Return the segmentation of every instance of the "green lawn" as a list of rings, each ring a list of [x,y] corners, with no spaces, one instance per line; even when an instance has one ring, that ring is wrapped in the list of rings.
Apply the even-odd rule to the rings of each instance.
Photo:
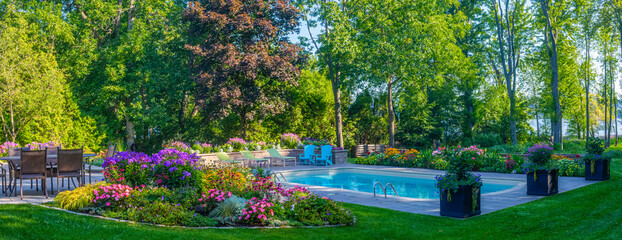
[[[492,213],[464,220],[413,214],[351,204],[346,204],[358,218],[357,225],[350,227],[302,229],[190,229],[143,226],[85,217],[31,205],[0,205],[0,239],[66,239],[70,238],[95,239],[279,239],[479,239],[622,239],[622,159],[616,159],[612,164],[612,180],[597,183],[589,186]]]

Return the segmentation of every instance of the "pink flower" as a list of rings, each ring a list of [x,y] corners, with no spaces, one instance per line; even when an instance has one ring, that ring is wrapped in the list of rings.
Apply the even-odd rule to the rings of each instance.
[[[106,206],[110,206],[110,203],[108,202],[107,201]]]

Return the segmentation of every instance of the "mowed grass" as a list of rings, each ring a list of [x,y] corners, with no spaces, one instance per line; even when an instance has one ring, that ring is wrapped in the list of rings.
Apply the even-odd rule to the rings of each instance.
[[[407,213],[384,209],[351,204],[344,204],[357,216],[358,221],[354,226],[331,228],[250,229],[193,229],[160,227],[123,223],[77,215],[33,205],[0,205],[0,239],[307,239],[492,239],[622,239],[622,159],[615,159],[612,164],[612,179],[575,190],[492,213],[463,220]]]

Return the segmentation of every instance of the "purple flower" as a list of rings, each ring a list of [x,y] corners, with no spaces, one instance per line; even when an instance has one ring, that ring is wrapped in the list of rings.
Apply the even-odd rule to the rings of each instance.
[[[171,167],[170,169],[169,167],[169,172],[172,172],[177,170],[177,167]]]

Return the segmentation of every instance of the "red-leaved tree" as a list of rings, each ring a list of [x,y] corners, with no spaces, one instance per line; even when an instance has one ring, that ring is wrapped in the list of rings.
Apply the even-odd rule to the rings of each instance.
[[[297,29],[299,12],[288,0],[204,0],[190,2],[184,13],[184,18],[189,24],[189,43],[185,46],[192,52],[190,62],[193,76],[197,86],[196,99],[204,102],[214,115],[225,116],[232,113],[240,115],[241,135],[245,138],[247,121],[262,116],[279,113],[286,105],[284,97],[291,86],[296,86],[299,73],[298,67],[304,59],[300,46],[287,42],[287,35]]]

